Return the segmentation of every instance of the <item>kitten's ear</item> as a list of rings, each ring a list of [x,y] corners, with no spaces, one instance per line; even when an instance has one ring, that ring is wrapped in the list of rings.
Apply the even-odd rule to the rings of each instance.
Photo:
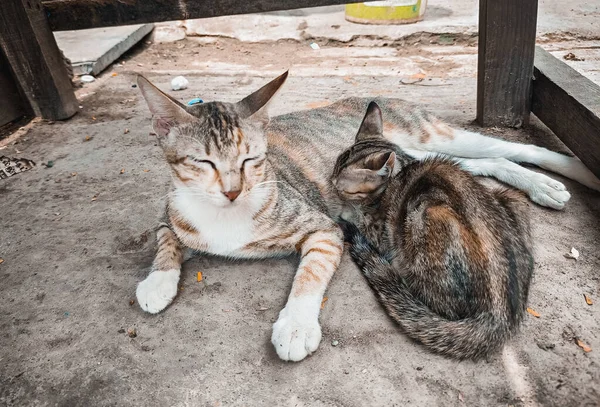
[[[260,121],[268,121],[268,115],[265,108],[264,110],[263,108],[281,87],[287,78],[289,70],[265,85],[258,90],[236,103],[236,109],[239,116],[243,119],[249,118],[251,116],[256,115],[252,118],[258,119]]]
[[[381,111],[379,107],[376,102],[371,102],[368,106],[367,111],[360,126],[359,130],[356,136],[355,141],[356,142],[369,138],[377,137],[381,137],[383,130],[383,122],[382,115]]]
[[[376,171],[378,175],[383,176],[391,176],[396,160],[396,156],[395,152],[383,152],[375,155],[367,159],[366,164],[367,168],[371,170]]]
[[[196,118],[185,110],[185,106],[160,90],[144,77],[140,75],[137,78],[137,83],[152,114],[152,119],[154,131],[161,137],[166,136],[174,125],[193,122]]]

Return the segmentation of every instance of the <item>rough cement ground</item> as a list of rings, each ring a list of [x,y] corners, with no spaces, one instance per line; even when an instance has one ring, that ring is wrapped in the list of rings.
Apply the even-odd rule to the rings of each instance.
[[[405,98],[420,103],[455,125],[470,127],[475,114],[474,46],[415,46],[411,48],[325,48],[318,52],[301,43],[282,42],[250,45],[224,39],[209,45],[189,40],[140,49],[93,84],[80,90],[82,111],[68,122],[37,124],[0,154],[54,162],[0,182],[0,313],[0,402],[5,405],[284,406],[506,406],[510,405],[599,406],[600,296],[600,194],[560,177],[574,196],[563,212],[532,206],[536,265],[529,306],[540,314],[539,319],[528,314],[520,334],[513,339],[503,354],[479,363],[453,361],[432,354],[406,338],[388,319],[347,255],[330,286],[321,319],[324,336],[318,352],[299,364],[281,363],[270,345],[271,326],[285,302],[294,272],[295,259],[229,262],[216,258],[193,258],[184,267],[180,295],[166,311],[156,316],[145,314],[133,303],[136,283],[143,279],[153,258],[155,241],[153,232],[171,180],[150,130],[149,114],[138,89],[132,88],[135,72],[142,72],[165,90],[175,73],[184,72],[192,84],[188,90],[173,94],[184,102],[193,97],[234,101],[265,83],[268,77],[292,66],[291,76],[272,108],[274,114],[318,106],[345,96],[381,95]],[[566,151],[557,139],[537,125],[523,130],[483,129],[486,134],[545,146],[558,151]],[[417,73],[425,73],[425,80],[408,86],[400,81]],[[562,257],[573,245],[582,253],[579,262]],[[575,336],[593,348],[588,354],[574,343]],[[196,272],[202,270],[205,281],[197,283]],[[584,302],[584,293],[596,302],[590,306]],[[138,336],[130,338],[125,331],[135,328]]]

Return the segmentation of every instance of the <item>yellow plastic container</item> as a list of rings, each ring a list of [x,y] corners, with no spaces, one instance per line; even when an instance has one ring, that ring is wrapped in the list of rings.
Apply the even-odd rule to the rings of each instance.
[[[375,1],[363,3],[347,4],[345,15],[346,20],[357,23],[366,24],[407,24],[417,22],[422,20],[425,12],[427,0],[390,0],[388,1]]]

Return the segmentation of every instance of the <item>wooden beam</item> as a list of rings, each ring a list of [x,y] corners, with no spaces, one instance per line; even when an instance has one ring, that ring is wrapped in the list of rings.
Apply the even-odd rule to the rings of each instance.
[[[10,71],[7,59],[0,48],[0,89],[2,90],[0,93],[0,128],[5,125],[31,113],[28,110],[28,104],[24,101],[17,84]],[[3,137],[0,133],[0,139]]]
[[[562,61],[556,58],[541,48],[536,46],[535,55],[535,65],[533,86],[532,111],[543,123],[553,131],[594,174],[600,178],[600,87],[579,73]]]
[[[528,121],[530,110],[531,84],[532,80],[538,0],[480,0],[477,101],[477,121],[484,126],[498,126],[519,127]]]
[[[17,80],[35,114],[49,120],[60,120],[68,118],[75,114],[78,109],[78,103],[62,57],[46,19],[40,0],[0,0],[0,46],[7,58],[14,76]]]
[[[83,29],[110,26],[190,19],[215,17],[229,15],[244,14],[322,6],[335,5],[359,2],[355,0],[199,0],[91,0],[50,0],[43,2],[51,28],[55,31]]]

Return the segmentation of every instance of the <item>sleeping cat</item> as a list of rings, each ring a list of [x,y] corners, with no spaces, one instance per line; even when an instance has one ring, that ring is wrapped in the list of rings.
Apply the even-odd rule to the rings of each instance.
[[[346,238],[351,244],[350,253],[389,314],[409,336],[437,352],[460,359],[477,359],[499,349],[519,325],[525,309],[533,267],[532,247],[526,199],[521,192],[504,188],[487,188],[449,159],[432,157],[419,162],[407,155],[398,146],[384,139],[381,112],[376,103],[371,103],[353,145],[339,156],[331,179],[348,210],[343,216],[350,219],[353,223],[342,223]]]
[[[322,298],[328,283],[339,264],[343,249],[342,231],[332,219],[330,210],[339,206],[339,199],[329,180],[336,158],[352,141],[370,100],[366,98],[348,98],[326,107],[269,118],[264,107],[288,77],[285,73],[237,103],[214,102],[185,106],[159,90],[143,77],[138,77],[138,84],[151,111],[153,126],[173,176],[173,190],[168,198],[164,221],[157,230],[158,249],[151,273],[137,287],[136,295],[142,310],[157,314],[169,305],[177,293],[184,247],[230,258],[261,258],[300,253],[300,261],[288,300],[273,327],[272,342],[281,359],[299,361],[318,348],[321,338],[321,330],[318,320]],[[393,142],[419,158],[431,151],[467,157],[490,157],[461,159],[461,164],[474,173],[493,176],[527,192],[536,203],[558,209],[562,208],[570,197],[563,184],[543,175],[524,168],[508,160],[532,163],[568,176],[598,190],[600,183],[580,161],[539,147],[506,142],[463,130],[455,130],[416,106],[398,99],[376,99],[386,115],[388,134]]]

